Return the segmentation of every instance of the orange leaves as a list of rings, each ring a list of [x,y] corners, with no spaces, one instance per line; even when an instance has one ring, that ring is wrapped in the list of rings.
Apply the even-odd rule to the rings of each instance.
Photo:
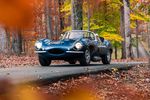
[[[81,87],[77,89],[74,89],[74,91],[72,91],[62,98],[62,100],[97,100],[94,95],[91,95],[93,94],[89,92],[91,91],[86,88],[83,88]]]
[[[41,92],[36,89],[34,89],[32,84],[28,85],[30,84],[26,85],[25,84],[23,85],[17,85],[17,86],[12,84],[9,80],[3,79],[1,79],[0,82],[0,100],[55,100],[51,95],[47,95]]]
[[[32,10],[31,0],[0,0],[0,23],[1,23],[8,26],[13,27],[20,26],[24,26],[28,25],[31,21],[32,17],[32,12],[33,8]]]
[[[19,56],[11,55],[10,57],[5,55],[1,55],[0,53],[0,68],[7,68],[16,67],[20,67],[31,66],[38,65],[38,60],[36,56]]]

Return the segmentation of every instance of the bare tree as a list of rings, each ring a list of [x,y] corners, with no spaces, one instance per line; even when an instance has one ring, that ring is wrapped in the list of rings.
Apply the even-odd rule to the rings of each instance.
[[[121,31],[123,38],[124,36],[124,41],[122,43],[122,58],[130,58],[131,56],[131,41],[130,26],[130,4],[129,0],[122,0],[123,4],[123,6],[121,8]]]
[[[58,9],[59,15],[59,22],[60,20],[59,24],[60,28],[60,31],[61,33],[64,28],[64,23],[65,25],[64,21],[64,17],[63,16],[62,17],[63,13],[61,13],[61,8],[64,2],[64,0],[58,0],[59,4],[59,9],[58,7],[59,11]],[[60,34],[59,33],[59,35],[60,35]]]
[[[51,14],[50,4],[50,0],[45,0],[45,10],[46,24],[46,37],[50,39],[51,39],[52,33],[51,19],[50,12]]]
[[[138,36],[139,32],[139,24],[137,19],[136,21],[136,48],[137,54],[137,58],[139,58],[139,40]]]
[[[57,13],[58,9],[57,8],[58,0],[54,0],[54,15],[55,13],[54,20],[54,41],[57,37],[58,31],[58,14]]]
[[[15,29],[14,30],[12,34],[12,50],[14,54],[20,55],[22,52],[22,36],[21,29],[17,29],[19,28]]]
[[[3,26],[1,24],[0,26],[0,44],[1,42],[0,47],[0,52],[5,52],[6,44],[7,40],[6,42],[6,32]]]
[[[83,22],[82,9],[83,0],[80,0],[80,2],[77,0],[71,0],[72,6],[72,13],[71,18],[72,26],[72,30],[82,30],[83,28]]]
[[[7,43],[6,47],[7,53],[11,53],[11,43],[10,32],[8,28],[6,27],[5,26],[6,36]]]
[[[88,8],[87,19],[88,17],[88,30],[90,30],[90,2],[91,1],[87,0]]]

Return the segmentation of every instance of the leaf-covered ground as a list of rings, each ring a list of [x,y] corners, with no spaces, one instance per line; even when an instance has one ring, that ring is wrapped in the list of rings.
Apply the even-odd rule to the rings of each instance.
[[[30,67],[32,66],[39,65],[38,56],[33,54],[32,56],[30,55],[22,55],[18,56],[14,55],[8,55],[0,54],[0,68],[5,68],[20,67],[24,67],[28,66],[26,67],[30,66]],[[133,59],[135,60],[127,59],[122,59],[112,60],[112,62],[135,62],[133,61],[147,62],[147,59],[145,58],[142,58],[138,59]],[[67,63],[67,62],[56,60],[58,61],[52,61],[52,64],[58,64]]]
[[[20,67],[32,67],[33,66],[34,67],[38,65],[40,65],[38,60],[38,56],[34,54],[32,55],[22,55],[18,56],[14,55],[6,55],[0,54],[0,68],[5,68]],[[51,62],[53,63],[51,64],[60,64],[64,63],[64,61],[56,60]]]
[[[146,65],[142,64],[144,65],[140,65],[136,66],[129,70],[125,70],[119,71],[115,69],[110,70],[112,71],[102,72],[98,74],[86,75],[75,78],[68,79],[64,81],[61,81],[44,86],[39,87],[37,86],[29,86],[17,87],[17,89],[8,84],[10,82],[0,81],[0,100],[146,100],[150,100],[150,66]],[[17,67],[32,66],[39,65],[38,61],[37,56],[24,56],[24,55],[17,57],[19,56],[8,56],[0,55],[0,68],[6,68]],[[115,62],[128,62],[133,61],[129,59],[127,60],[112,60]],[[146,59],[135,59],[137,60],[132,60],[135,61],[146,61]],[[54,62],[52,63],[59,64],[63,62],[61,62]],[[7,99],[1,99],[3,98],[7,98]],[[6,94],[8,95],[3,95]]]
[[[22,56],[10,55],[6,55],[0,54],[0,68],[7,68],[18,67],[31,66],[38,65],[38,60],[37,56],[33,55],[34,56],[20,55]]]
[[[56,83],[50,84],[48,86],[40,87],[37,89],[39,90],[46,94],[51,95],[58,98],[59,97],[61,97],[57,100],[150,100],[150,66],[146,65],[141,65],[134,67],[127,71],[122,71],[112,70],[112,72],[101,73],[94,75],[82,76],[75,79],[74,78],[64,81],[60,81]]]
[[[119,72],[115,69],[111,70],[113,71],[103,72],[98,74],[81,76],[77,78],[71,78],[64,81],[60,81],[55,83],[52,83],[46,86],[25,85],[17,86],[12,85],[10,81],[8,80],[0,80],[0,100],[150,100],[150,75],[149,70],[150,72],[150,66],[146,65],[142,65],[134,67],[132,69],[124,71],[119,71]]]

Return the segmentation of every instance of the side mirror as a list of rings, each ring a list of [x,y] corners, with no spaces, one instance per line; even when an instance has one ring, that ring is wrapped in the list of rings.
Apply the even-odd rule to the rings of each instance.
[[[102,37],[100,37],[100,39],[103,43],[105,39]]]

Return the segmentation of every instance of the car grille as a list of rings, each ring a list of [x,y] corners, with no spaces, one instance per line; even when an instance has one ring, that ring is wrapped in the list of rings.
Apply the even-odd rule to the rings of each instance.
[[[63,54],[64,52],[64,50],[60,49],[52,49],[48,51],[49,53],[54,54]]]

